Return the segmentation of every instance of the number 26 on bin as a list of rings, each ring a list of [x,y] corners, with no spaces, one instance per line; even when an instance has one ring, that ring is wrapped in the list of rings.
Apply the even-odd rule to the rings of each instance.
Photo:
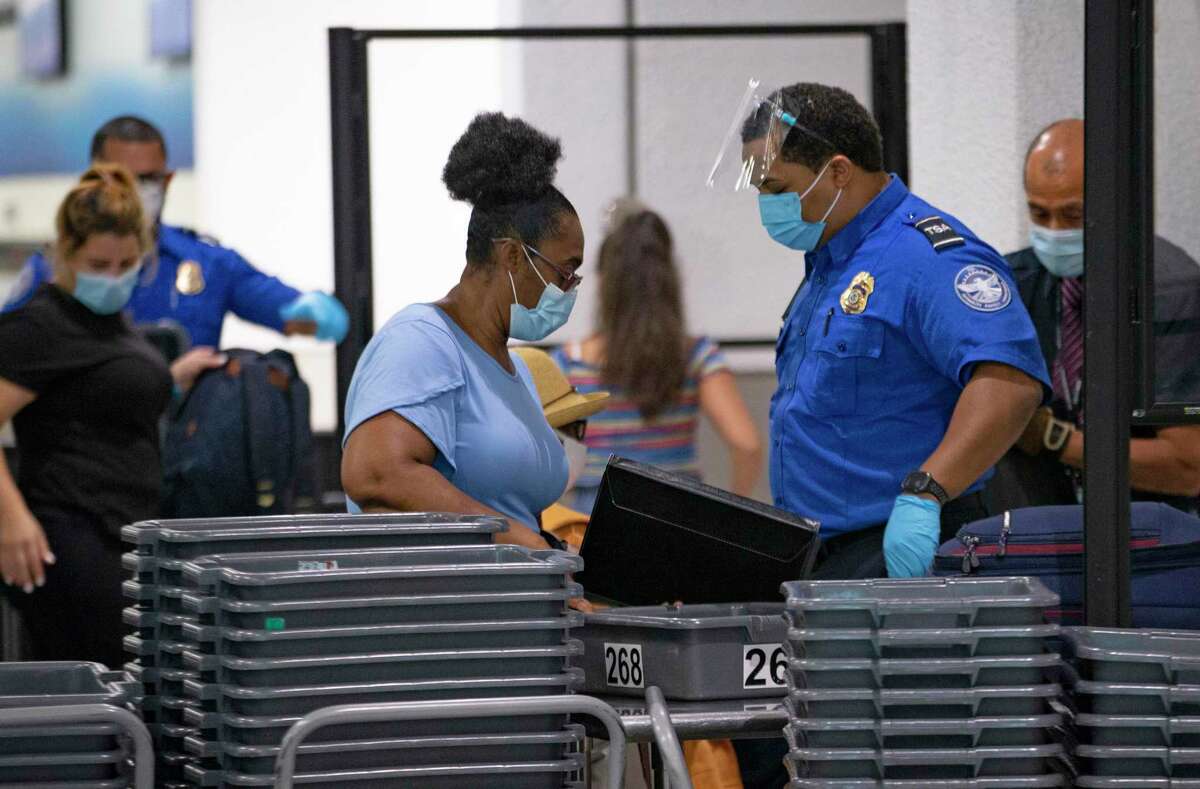
[[[644,688],[644,675],[641,645],[635,644],[606,644],[604,650],[606,682],[608,686],[631,688]]]
[[[758,645],[745,645],[743,651],[743,689],[768,688],[781,688],[785,686],[785,674],[787,666],[786,652],[781,644],[760,644]]]

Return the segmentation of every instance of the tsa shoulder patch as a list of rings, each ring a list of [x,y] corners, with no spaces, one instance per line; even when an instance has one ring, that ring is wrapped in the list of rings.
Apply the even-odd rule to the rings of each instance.
[[[955,275],[954,285],[958,298],[971,309],[987,313],[997,312],[1008,306],[1012,297],[1011,290],[1007,282],[993,269],[985,265],[973,264],[964,267]]]
[[[953,247],[965,244],[965,239],[939,216],[932,216],[918,221],[913,226],[923,234],[934,250],[940,252]]]

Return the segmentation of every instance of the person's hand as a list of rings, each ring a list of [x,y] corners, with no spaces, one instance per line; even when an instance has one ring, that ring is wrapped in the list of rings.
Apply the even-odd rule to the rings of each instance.
[[[580,597],[581,598],[573,598],[568,601],[568,604],[571,609],[586,613],[592,613],[596,610],[593,604],[584,598]]]
[[[190,389],[200,374],[208,370],[222,367],[227,361],[228,357],[224,354],[216,352],[212,347],[198,346],[185,353],[171,364],[170,371],[173,379],[177,387],[182,391]]]
[[[44,564],[54,564],[55,558],[48,545],[43,529],[31,513],[27,511],[5,516],[0,522],[0,576],[6,584],[20,587],[27,593],[32,593],[35,587],[42,587],[45,582]]]
[[[898,497],[885,529],[883,541],[883,550],[889,578],[919,577],[926,575],[929,571],[939,544],[941,506],[936,502],[912,495],[906,494]]]
[[[348,314],[343,305],[331,295],[317,291],[313,291],[302,295],[279,310],[282,321],[306,321],[315,324],[317,339],[340,343],[346,336],[349,326]]]
[[[1036,411],[1015,446],[1026,455],[1037,456],[1044,452],[1061,454],[1075,428],[1069,423],[1055,418],[1053,412],[1049,407],[1043,406]]]

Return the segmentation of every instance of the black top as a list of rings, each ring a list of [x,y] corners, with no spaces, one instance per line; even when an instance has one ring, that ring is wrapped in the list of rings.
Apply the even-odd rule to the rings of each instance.
[[[1200,403],[1200,355],[1195,351],[1200,345],[1200,265],[1177,246],[1157,236],[1154,249],[1155,301],[1155,332],[1156,398],[1162,401]],[[1030,247],[1006,256],[1022,299],[1033,321],[1048,368],[1052,369],[1058,354],[1058,330],[1061,306],[1059,278],[1051,274],[1039,261]],[[997,476],[1004,479],[1006,471],[1021,478],[1028,498],[1019,505],[1075,503],[1073,490],[1062,473],[1061,465],[1049,459],[1017,457],[1015,452],[1010,452]],[[1133,499],[1163,501],[1183,509],[1192,509],[1196,503],[1194,499],[1136,492]],[[1133,437],[1154,437],[1155,427],[1133,427]],[[1053,407],[1060,418],[1070,419],[1067,406],[1056,397]],[[992,502],[997,506],[1009,502]]]
[[[71,510],[89,513],[115,533],[126,523],[156,516],[159,504],[161,469],[158,421],[169,401],[173,383],[164,361],[155,349],[132,330],[124,315],[99,316],[53,285],[44,285],[22,309],[0,315],[0,377],[34,392],[38,397],[12,419],[21,457],[17,483],[31,510]]]

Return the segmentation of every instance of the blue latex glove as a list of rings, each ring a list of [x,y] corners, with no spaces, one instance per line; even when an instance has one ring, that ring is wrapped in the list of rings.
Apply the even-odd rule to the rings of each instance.
[[[883,550],[889,577],[896,578],[927,576],[931,567],[939,544],[940,532],[940,505],[936,502],[906,494],[898,497],[895,503],[884,533]]]
[[[316,324],[317,329],[316,338],[339,343],[346,337],[348,329],[348,315],[344,307],[337,299],[323,292],[313,291],[302,295],[280,309],[280,315],[283,321],[310,321]]]

